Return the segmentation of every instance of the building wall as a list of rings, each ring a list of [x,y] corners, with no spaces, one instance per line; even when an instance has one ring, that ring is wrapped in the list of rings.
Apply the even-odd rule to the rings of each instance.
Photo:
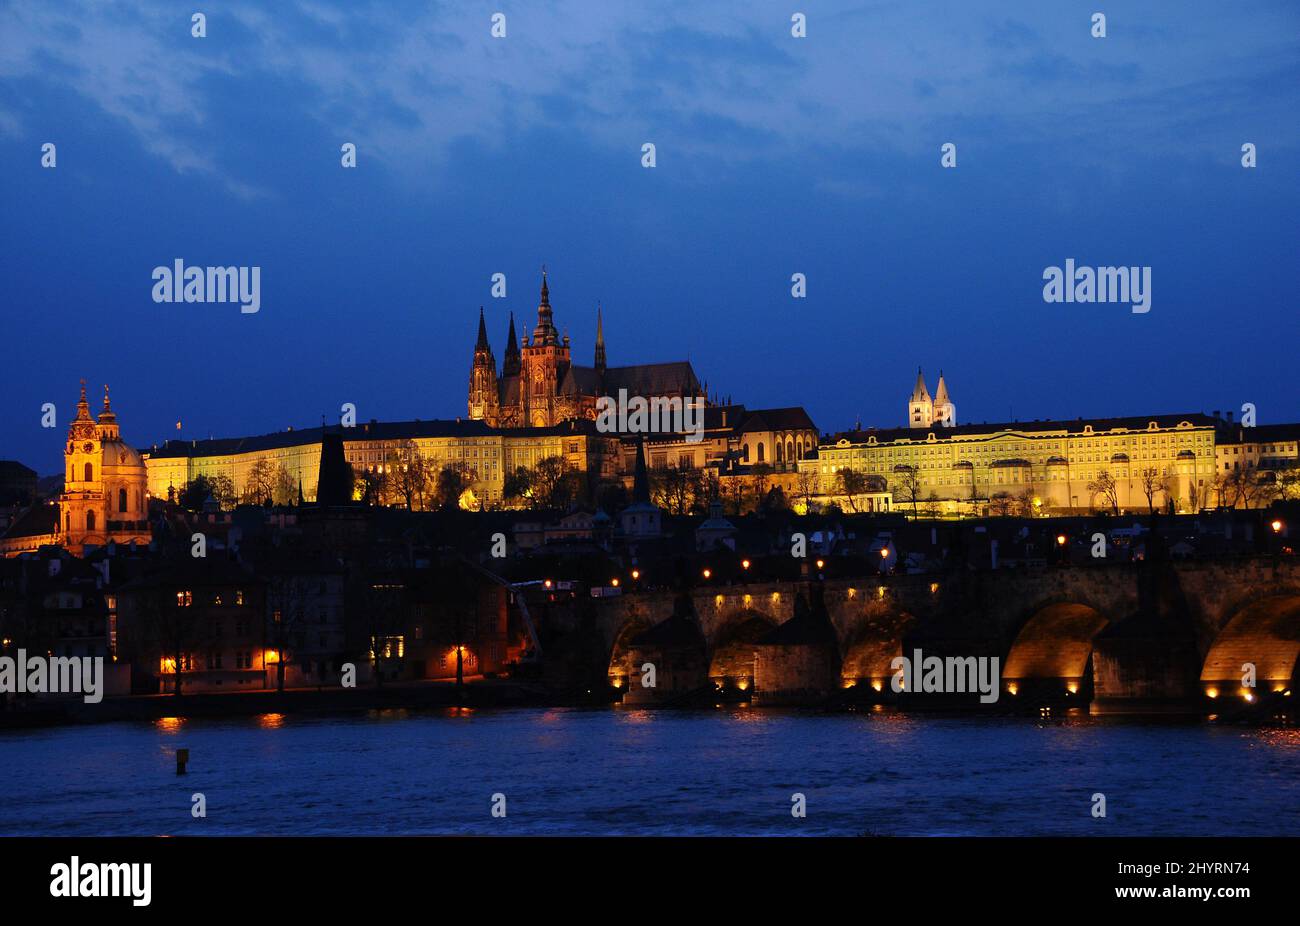
[[[1098,433],[1086,425],[1084,431],[996,431],[946,436],[942,427],[917,432],[915,437],[878,441],[873,435],[858,443],[845,439],[820,445],[818,459],[799,462],[799,468],[816,473],[822,493],[833,494],[835,473],[845,467],[884,478],[893,493],[894,508],[909,507],[898,493],[899,467],[915,467],[920,481],[919,500],[923,503],[932,493],[941,500],[965,501],[988,498],[1002,491],[1014,496],[1027,492],[1039,499],[1041,509],[1087,509],[1094,503],[1086,486],[1105,470],[1117,481],[1120,508],[1147,508],[1141,473],[1149,467],[1169,476],[1177,509],[1190,510],[1193,484],[1203,492],[1215,476],[1215,433],[1213,427],[1182,423],[1173,427],[1148,426],[1146,430],[1118,429]],[[1155,498],[1156,505],[1164,505],[1163,492]],[[1106,502],[1098,497],[1096,507],[1106,507]]]

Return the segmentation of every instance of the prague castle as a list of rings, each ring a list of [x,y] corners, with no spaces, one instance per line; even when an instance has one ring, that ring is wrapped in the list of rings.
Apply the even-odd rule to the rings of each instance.
[[[0,543],[0,555],[13,555],[56,544],[72,549],[150,540],[149,499],[172,501],[202,476],[210,487],[224,486],[217,505],[315,502],[326,447],[340,448],[353,479],[329,496],[394,505],[392,497],[365,495],[366,484],[386,481],[417,461],[433,475],[452,467],[469,477],[462,504],[493,509],[522,501],[509,496],[509,477],[558,457],[565,472],[582,476],[588,490],[629,480],[642,449],[650,471],[676,469],[784,489],[788,498],[859,511],[898,511],[930,517],[1069,514],[1098,510],[1195,512],[1215,505],[1257,507],[1276,495],[1300,490],[1300,424],[1245,426],[1216,412],[960,424],[943,374],[932,397],[920,370],[907,400],[904,426],[857,429],[823,437],[802,407],[754,410],[726,401],[706,406],[701,434],[603,434],[594,419],[597,398],[623,388],[638,395],[687,398],[701,389],[688,362],[607,368],[599,314],[593,367],[572,365],[567,338],[557,338],[544,275],[536,330],[516,346],[512,316],[504,366],[497,371],[481,312],[472,368],[468,419],[361,423],[222,439],[165,441],[142,454],[124,442],[106,387],[102,411],[92,419],[84,385],[64,445],[63,489],[55,501],[14,511]],[[404,500],[413,507],[428,507],[428,499]],[[845,470],[867,478],[848,481]]]
[[[572,419],[595,419],[598,396],[617,396],[622,388],[629,396],[679,398],[683,400],[705,395],[689,361],[607,367],[606,350],[599,307],[592,367],[571,363],[569,335],[560,336],[554,324],[547,277],[543,270],[536,325],[530,338],[526,333],[520,344],[511,313],[502,367],[499,374],[481,309],[469,384],[468,417],[501,428],[551,427]]]

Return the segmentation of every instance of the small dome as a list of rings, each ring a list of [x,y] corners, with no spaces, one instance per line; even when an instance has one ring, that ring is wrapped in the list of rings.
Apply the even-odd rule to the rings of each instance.
[[[102,442],[102,469],[107,474],[141,471],[145,469],[145,463],[139,452],[129,445],[119,440],[109,440]]]

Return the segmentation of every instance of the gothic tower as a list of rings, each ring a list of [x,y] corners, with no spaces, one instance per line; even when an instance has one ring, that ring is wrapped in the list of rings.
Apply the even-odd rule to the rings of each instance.
[[[934,406],[930,395],[927,389],[921,369],[918,367],[918,374],[915,386],[909,401],[908,419],[910,428],[923,428],[931,426],[934,420]]]
[[[468,414],[471,419],[485,419],[491,424],[495,424],[499,411],[499,398],[497,378],[496,363],[487,338],[483,310],[481,306],[477,340],[475,346],[469,388]]]
[[[950,399],[943,374],[941,370],[933,405],[933,417],[935,421],[946,427],[951,427],[957,425],[955,407]]]
[[[502,377],[518,376],[521,370],[519,344],[512,311],[510,317],[506,348],[504,356],[502,373]]]
[[[526,337],[522,349],[521,364],[520,399],[524,409],[523,425],[535,427],[546,427],[558,423],[559,416],[557,406],[559,386],[570,365],[570,352],[567,336],[562,343],[554,325],[546,272],[543,268],[537,323],[530,342]]]

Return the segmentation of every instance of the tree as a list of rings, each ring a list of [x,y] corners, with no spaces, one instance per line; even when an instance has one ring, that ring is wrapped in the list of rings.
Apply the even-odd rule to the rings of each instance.
[[[1031,487],[1026,487],[1015,497],[1015,509],[1018,516],[1026,518],[1032,518],[1035,514],[1035,506],[1034,504],[1035,496]]]
[[[842,467],[835,472],[835,494],[844,496],[851,512],[858,512],[857,496],[863,494],[867,491],[867,480],[865,475],[860,472],[849,467]]]
[[[572,469],[562,456],[552,455],[539,460],[532,472],[532,487],[534,495],[540,504],[549,507],[566,507],[572,492]]]
[[[912,506],[914,519],[918,516],[917,505],[920,497],[922,485],[918,470],[915,466],[901,464],[894,467],[894,473],[895,485],[894,492],[904,503]]]
[[[652,493],[657,504],[673,515],[685,515],[691,507],[697,493],[695,472],[691,469],[670,464],[662,470],[656,470],[652,475]]]
[[[1114,479],[1108,471],[1102,470],[1095,479],[1087,482],[1087,489],[1090,494],[1090,504],[1094,503],[1098,494],[1104,498],[1115,515],[1119,515],[1118,494],[1118,486]]]
[[[191,511],[201,511],[208,497],[213,494],[212,484],[208,477],[200,474],[185,484],[180,491],[178,502],[181,507]]]
[[[1275,485],[1278,496],[1283,500],[1289,500],[1294,497],[1300,497],[1300,468],[1291,468],[1275,471]]]
[[[462,461],[446,465],[439,471],[436,482],[436,497],[440,508],[449,509],[457,507],[461,496],[472,488],[475,481],[475,474],[472,467]]]
[[[268,637],[277,655],[276,672],[276,688],[283,693],[285,680],[285,666],[290,657],[296,632],[301,631],[307,622],[306,612],[309,590],[306,579],[301,576],[282,575],[271,578],[268,594],[269,614]]]
[[[275,465],[268,458],[258,458],[250,469],[246,478],[243,499],[247,504],[260,504],[273,497],[276,473]]]
[[[1172,494],[1170,490],[1169,479],[1164,472],[1154,467],[1145,467],[1140,474],[1140,483],[1144,494],[1148,502],[1149,513],[1155,513],[1155,496],[1162,493],[1167,497]]]
[[[354,472],[354,494],[359,496],[364,504],[368,506],[379,504],[382,498],[383,478],[380,473],[359,468]]]
[[[224,511],[234,507],[237,497],[233,480],[229,475],[219,474],[210,478],[211,495]]]
[[[819,492],[818,475],[809,467],[801,467],[796,475],[795,492],[796,498],[802,500],[805,513],[813,513],[813,499]]]
[[[769,487],[769,480],[773,470],[770,464],[764,463],[756,463],[751,468],[751,472],[756,503],[760,503],[766,495]]]
[[[514,472],[506,475],[503,484],[503,497],[508,500],[514,500],[527,503],[529,507],[536,507],[538,503],[533,486],[533,476],[531,471],[525,467],[521,466],[516,468]]]
[[[1276,491],[1276,487],[1272,479],[1267,478],[1258,470],[1252,467],[1245,467],[1232,471],[1232,480],[1238,496],[1245,508],[1251,508],[1253,502],[1257,508],[1265,505]]]
[[[274,504],[278,506],[286,506],[292,504],[297,498],[297,485],[282,462],[276,466],[271,495]]]
[[[1004,491],[1000,491],[990,495],[989,506],[990,514],[994,516],[1003,517],[1007,517],[1011,515],[1015,509],[1016,505],[1015,498],[1008,492]]]
[[[431,468],[414,440],[408,440],[399,447],[389,451],[385,463],[385,494],[390,501],[404,505],[408,511],[424,509],[431,482]]]

